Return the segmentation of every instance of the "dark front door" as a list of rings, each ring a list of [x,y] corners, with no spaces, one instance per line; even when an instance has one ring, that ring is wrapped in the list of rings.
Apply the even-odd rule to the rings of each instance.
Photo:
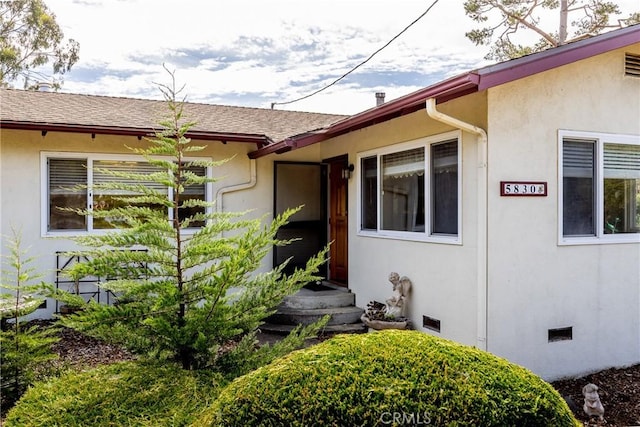
[[[291,258],[284,272],[290,274],[296,268],[303,268],[309,258],[318,253],[327,243],[327,229],[326,225],[327,211],[327,178],[326,165],[315,163],[285,162],[276,162],[274,166],[275,196],[275,203],[274,210],[275,214],[281,214],[287,209],[304,205],[301,211],[292,216],[288,224],[280,229],[277,235],[278,240],[299,239],[286,246],[276,246],[273,251],[274,257],[274,267],[279,265]],[[321,267],[321,276],[326,278],[326,264]]]
[[[347,193],[348,175],[348,159],[346,155],[329,159],[325,161],[329,169],[329,241],[332,241],[330,252],[329,279],[338,284],[346,285],[348,278],[348,197]]]

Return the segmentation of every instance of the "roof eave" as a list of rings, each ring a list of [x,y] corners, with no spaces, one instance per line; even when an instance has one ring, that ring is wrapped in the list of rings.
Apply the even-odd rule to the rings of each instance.
[[[479,76],[472,71],[441,82],[388,102],[337,122],[320,131],[302,135],[284,140],[249,153],[249,158],[256,159],[274,153],[282,153],[317,143],[345,133],[386,121],[424,108],[425,101],[429,98],[435,98],[439,102],[443,102],[478,91]]]
[[[619,30],[587,38],[523,57],[482,68],[478,72],[480,79],[477,90],[483,90],[546,71],[600,54],[640,42],[640,24]]]
[[[0,123],[0,128],[5,129],[26,130],[46,132],[62,132],[113,135],[145,137],[149,137],[154,135],[157,129],[150,128],[98,126],[92,125],[29,122],[2,120]],[[191,130],[185,134],[186,137],[201,140],[227,142],[232,142],[255,143],[259,149],[270,144],[272,141],[264,135],[221,132],[214,132]]]

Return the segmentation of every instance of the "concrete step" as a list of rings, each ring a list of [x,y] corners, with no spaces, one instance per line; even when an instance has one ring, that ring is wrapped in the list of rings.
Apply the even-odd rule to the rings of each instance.
[[[339,290],[311,291],[306,289],[302,289],[294,295],[285,297],[280,307],[291,309],[316,309],[353,306],[355,303],[355,294],[345,291]]]
[[[277,312],[268,318],[266,322],[277,324],[292,325],[303,324],[307,325],[316,322],[329,313],[331,317],[328,324],[330,325],[347,324],[360,322],[360,318],[364,311],[362,308],[351,306],[346,307],[336,307],[309,309],[299,309],[284,307],[280,307]]]
[[[359,323],[328,325],[322,331],[323,334],[356,333],[363,333],[367,331],[366,326],[360,322]],[[297,325],[289,325],[266,323],[259,328],[262,333],[278,335],[288,335]]]

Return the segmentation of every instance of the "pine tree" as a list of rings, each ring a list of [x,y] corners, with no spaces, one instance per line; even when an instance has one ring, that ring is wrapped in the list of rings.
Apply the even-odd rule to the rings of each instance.
[[[21,249],[21,234],[14,230],[13,236],[7,237],[9,254],[3,257],[2,279],[0,285],[3,291],[0,295],[0,372],[1,404],[9,406],[20,397],[33,382],[40,367],[46,362],[56,357],[50,346],[59,339],[54,336],[55,328],[43,328],[36,325],[27,325],[23,317],[34,312],[45,300],[53,289],[42,282],[34,283],[38,278],[33,268],[29,266],[35,260],[27,255],[27,250]]]
[[[493,45],[485,58],[502,61],[538,52],[565,44],[572,38],[595,35],[608,30],[636,24],[640,22],[640,12],[634,12],[625,18],[620,17],[621,11],[618,5],[611,1],[593,0],[465,0],[464,5],[465,14],[474,21],[480,24],[491,23],[487,26],[471,30],[464,35],[477,45]],[[547,28],[541,21],[541,17],[547,11],[557,11],[559,15],[558,28]],[[522,32],[529,32],[538,36],[538,41],[531,45],[524,45],[517,42],[517,36]]]
[[[265,317],[273,313],[284,297],[295,292],[307,283],[316,280],[317,268],[325,262],[326,249],[309,260],[305,268],[288,275],[283,274],[284,264],[266,273],[254,273],[273,246],[290,243],[276,238],[276,233],[298,209],[289,210],[266,225],[264,219],[245,219],[245,213],[214,212],[212,203],[188,197],[188,189],[216,181],[198,171],[220,165],[203,157],[193,160],[193,155],[205,148],[194,144],[185,135],[195,123],[185,120],[185,100],[178,101],[174,74],[170,73],[171,85],[159,85],[169,113],[145,148],[131,148],[157,170],[149,174],[138,174],[105,169],[99,171],[114,178],[110,183],[93,186],[94,195],[105,189],[121,194],[112,198],[110,207],[76,212],[93,216],[93,220],[118,224],[119,230],[77,238],[88,261],[75,265],[70,274],[77,278],[89,275],[114,278],[99,285],[118,297],[114,305],[103,305],[90,301],[78,312],[62,320],[64,324],[109,341],[123,344],[133,351],[156,359],[177,361],[184,369],[214,368],[236,376],[299,346],[326,323],[326,319],[311,327],[297,330],[280,343],[262,347],[256,346],[256,332]]]

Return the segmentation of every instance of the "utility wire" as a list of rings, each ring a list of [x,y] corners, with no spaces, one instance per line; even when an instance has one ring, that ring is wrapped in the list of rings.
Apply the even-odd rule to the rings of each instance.
[[[417,18],[408,25],[401,31],[384,45],[377,50],[366,59],[344,74],[329,84],[307,95],[290,101],[278,102],[271,102],[271,109],[274,109],[274,105],[284,105],[294,103],[306,99],[323,91],[336,84],[372,59],[377,54],[387,47],[421,19],[428,14],[433,7],[437,4],[439,0],[434,0],[432,4]]]

